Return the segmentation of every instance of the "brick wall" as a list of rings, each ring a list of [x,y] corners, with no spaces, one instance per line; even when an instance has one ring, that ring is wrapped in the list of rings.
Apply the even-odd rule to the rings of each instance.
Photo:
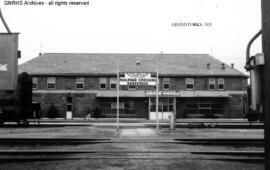
[[[225,84],[225,89],[223,90],[242,90],[246,88],[247,84],[247,79],[242,77],[194,77],[195,82],[194,86],[195,90],[208,90],[208,78],[215,78],[216,82],[216,89],[217,87],[217,79],[220,78],[224,78]],[[70,77],[66,76],[64,77],[56,77],[56,87],[55,89],[63,90],[64,89],[75,89],[76,77]],[[171,79],[170,77],[171,89],[174,90],[185,90],[186,87],[185,82],[185,77],[181,77],[181,78],[172,77]],[[99,77],[85,77],[85,90],[98,90],[99,88]],[[38,84],[37,89],[47,89],[47,81],[46,77],[42,76],[38,76]],[[136,89],[141,90],[149,90],[154,88],[152,87],[139,87]],[[163,85],[162,80],[163,78],[161,76],[160,81],[160,85],[159,89],[163,91]],[[110,86],[109,77],[105,77],[107,78],[107,90],[110,90]],[[125,86],[121,86],[120,89],[122,90],[126,90],[129,89]]]
[[[43,117],[47,117],[47,111],[49,107],[53,102],[59,111],[58,117],[65,117],[66,111],[66,100],[67,92],[63,93],[48,93],[33,93],[33,101],[40,102],[42,108],[41,112]],[[87,93],[72,93],[73,101],[73,117],[84,117],[87,110],[94,110],[98,106],[97,101],[95,94]],[[243,102],[242,95],[233,95],[224,103],[224,117],[243,117]],[[246,88],[247,82],[246,78],[240,77],[223,77],[225,81],[225,90],[242,90]],[[56,86],[55,90],[66,90],[68,89],[75,90],[76,76],[56,76]],[[147,117],[148,107],[148,100],[146,103],[144,99],[136,99],[136,104],[137,117]],[[185,82],[185,77],[171,77],[170,80],[171,86],[171,90],[185,90],[186,87]],[[182,98],[177,98],[177,117],[188,117],[184,112],[184,108],[186,104],[192,100],[196,100],[198,99]],[[99,77],[94,76],[92,77],[85,77],[85,90],[99,90]],[[195,82],[194,86],[195,90],[208,90],[208,78],[214,78],[212,77],[195,77]],[[37,90],[47,90],[47,80],[45,76],[38,76],[38,83]],[[140,87],[139,90],[148,90],[153,89],[153,87]],[[163,90],[163,85],[162,81],[163,77],[160,77],[160,90]],[[109,84],[110,86],[109,78],[111,77],[107,77],[107,90],[110,90]],[[120,90],[127,90],[127,87],[123,86]],[[214,77],[216,80],[216,89],[217,87],[217,79],[220,77]],[[48,90],[48,92],[52,92],[54,90]]]

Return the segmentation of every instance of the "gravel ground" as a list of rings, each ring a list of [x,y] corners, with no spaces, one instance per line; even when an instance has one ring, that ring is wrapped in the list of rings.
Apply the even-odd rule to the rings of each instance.
[[[215,151],[219,150],[232,151],[263,151],[263,147],[229,146],[201,145],[176,144],[172,143],[166,143],[148,142],[151,141],[173,141],[174,139],[189,138],[219,138],[223,139],[228,138],[254,138],[263,139],[263,129],[209,129],[205,128],[201,129],[192,129],[184,128],[174,130],[162,129],[157,131],[153,128],[126,128],[122,129],[118,132],[113,128],[103,128],[92,126],[54,126],[52,127],[0,127],[0,138],[16,138],[20,137],[25,138],[109,138],[113,140],[113,143],[102,143],[75,145],[60,145],[56,143],[53,145],[35,145],[31,146],[23,145],[0,145],[0,150],[9,149],[21,150],[25,149],[42,150],[64,150],[68,149],[73,150],[103,150],[112,151],[116,150],[123,151],[181,151],[185,152],[196,151]],[[128,169],[132,170],[139,169],[143,170],[148,169],[164,169],[177,170],[181,169],[194,170],[242,170],[256,170],[265,169],[262,162],[223,161],[219,160],[208,159],[202,155],[179,154],[153,153],[140,154],[130,152],[130,153],[110,155],[110,159],[98,159],[89,154],[89,159],[78,159],[46,161],[24,161],[10,162],[0,161],[0,170],[13,169],[25,169],[30,170],[34,169],[49,170],[54,169],[58,170],[65,169],[102,169],[119,170]],[[139,158],[134,158],[139,155],[147,159]],[[135,141],[130,143],[126,143],[122,141]]]

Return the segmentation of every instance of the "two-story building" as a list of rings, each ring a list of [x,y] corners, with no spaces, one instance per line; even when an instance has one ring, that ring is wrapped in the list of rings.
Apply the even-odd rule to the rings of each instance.
[[[86,113],[94,110],[98,107],[99,113],[98,117],[116,117],[117,75],[118,71],[121,78],[126,73],[150,73],[155,78],[158,74],[159,86],[158,90],[159,92],[159,118],[167,119],[170,112],[175,112],[178,118],[195,117],[225,117],[229,118],[236,117],[243,117],[244,101],[243,97],[247,83],[247,76],[234,68],[225,64],[213,57],[206,54],[141,54],[107,53],[89,53],[85,54],[77,53],[45,53],[19,66],[19,72],[29,72],[33,77],[33,101],[41,103],[41,107],[42,117],[47,117],[49,108],[53,104],[59,112],[58,117],[66,117],[69,111],[69,117],[85,117]],[[149,86],[129,84],[120,86],[119,91],[119,101],[120,117],[141,118],[155,119],[156,105],[156,86]]]

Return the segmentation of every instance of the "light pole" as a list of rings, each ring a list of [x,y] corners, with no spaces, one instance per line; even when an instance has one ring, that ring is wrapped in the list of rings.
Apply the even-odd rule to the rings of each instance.
[[[117,66],[117,112],[116,116],[117,116],[116,118],[117,120],[116,124],[117,128],[116,126],[118,132],[119,130],[119,61],[118,59]]]
[[[158,68],[158,61],[156,61],[156,75],[157,73],[156,78],[156,130],[159,130],[159,77],[158,73],[159,75]],[[162,57],[163,53],[161,50],[161,55]]]

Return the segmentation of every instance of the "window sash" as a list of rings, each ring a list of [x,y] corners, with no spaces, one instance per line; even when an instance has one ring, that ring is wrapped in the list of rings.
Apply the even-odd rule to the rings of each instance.
[[[163,89],[166,90],[170,90],[170,83],[169,82],[165,82],[164,84],[163,82]]]
[[[32,89],[37,89],[37,83],[32,83]]]
[[[80,82],[76,82],[76,89],[84,89],[84,83]]]
[[[110,84],[110,89],[116,89],[116,84],[112,83],[114,84]]]
[[[32,80],[32,89],[37,89],[37,84],[38,80],[37,77],[33,77]]]
[[[195,89],[194,88],[194,79],[192,78],[186,78],[186,89],[191,90]]]
[[[55,77],[47,77],[47,89],[55,89],[55,85],[56,79]]]
[[[219,90],[224,90],[224,83],[225,85],[224,80],[225,79],[221,78],[219,79],[218,80],[218,86]]]
[[[54,77],[47,77],[47,83],[55,83],[56,82],[56,78]]]
[[[38,79],[37,77],[33,77],[32,80],[33,83],[37,83]]]
[[[55,89],[55,83],[47,83],[47,89]]]
[[[106,89],[107,87],[107,79],[105,78],[100,78],[99,81],[99,88],[102,89]]]
[[[76,89],[84,89],[84,77],[76,77],[76,81],[75,85]]]
[[[209,90],[214,90],[215,88],[215,79],[214,78],[210,78],[209,81]]]
[[[99,88],[102,89],[106,89],[107,88],[105,83],[100,83],[100,84]]]
[[[116,80],[116,78],[110,78],[110,89],[116,89],[117,78]]]
[[[168,78],[163,78],[163,90],[170,90],[170,79]]]

